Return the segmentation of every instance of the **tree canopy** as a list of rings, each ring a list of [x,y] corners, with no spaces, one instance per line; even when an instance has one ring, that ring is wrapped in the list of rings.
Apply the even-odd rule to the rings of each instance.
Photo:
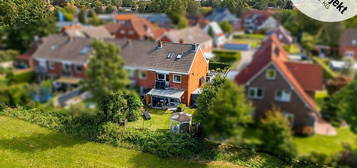
[[[3,0],[0,4],[0,31],[5,32],[6,38],[5,42],[6,42],[8,48],[17,49],[21,51],[24,51],[29,48],[31,43],[34,39],[34,37],[41,37],[46,36],[52,33],[56,32],[55,19],[53,12],[49,10],[49,4],[42,0],[33,0],[29,1],[25,0]]]
[[[122,59],[119,54],[120,52],[119,48],[114,44],[110,43],[106,43],[99,40],[94,40],[91,45],[94,50],[90,56],[90,61],[88,65],[86,73],[87,77],[82,83],[84,90],[88,90],[94,95],[94,99],[100,100],[113,92],[121,91],[126,89],[130,81],[128,77],[127,72],[123,69],[124,65],[124,61]]]
[[[259,127],[261,132],[260,137],[261,143],[262,141],[262,146],[263,150],[278,156],[282,158],[293,158],[296,154],[296,147],[294,143],[292,141],[292,136],[291,127],[289,121],[283,116],[281,111],[277,108],[273,108],[273,109],[266,112],[266,117],[261,120],[260,125]]]

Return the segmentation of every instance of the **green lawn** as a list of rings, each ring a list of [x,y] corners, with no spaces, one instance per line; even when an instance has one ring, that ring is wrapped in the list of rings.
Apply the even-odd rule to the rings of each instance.
[[[65,168],[70,167],[106,167],[104,168],[113,167],[138,168],[142,167],[155,168],[180,167],[184,168],[193,167],[224,167],[233,166],[227,163],[219,162],[201,164],[187,161],[168,159],[162,159],[150,154],[137,151],[114,147],[109,145],[94,143],[74,138],[58,133],[49,130],[17,119],[13,119],[8,117],[0,116],[0,157],[0,167],[4,167],[8,168],[15,167],[17,168],[26,167],[48,168],[57,167]]]
[[[165,129],[169,129],[169,127],[170,117],[172,113],[171,111],[167,111],[150,109],[145,109],[148,110],[149,110],[151,116],[151,120],[144,120],[141,116],[138,121],[128,123],[127,127],[142,128],[147,128],[152,130]]]
[[[244,38],[240,39],[236,38],[232,40],[233,43],[244,44],[251,44],[249,45],[253,48],[256,48],[260,45],[261,41],[262,40],[256,39],[250,39]]]
[[[321,110],[322,104],[323,106],[324,97],[325,99],[328,95],[327,91],[325,90],[321,91],[316,92],[315,99],[315,101],[317,105],[319,110]]]
[[[310,137],[305,138],[303,137],[296,137],[294,138],[294,142],[296,143],[299,155],[307,155],[312,152],[315,152],[325,154],[333,154],[339,152],[342,148],[342,144],[345,143],[351,144],[354,148],[357,148],[357,142],[356,144],[357,136],[357,135],[353,134],[350,130],[349,128],[339,128],[337,129],[338,133],[336,136],[329,136],[317,135]]]

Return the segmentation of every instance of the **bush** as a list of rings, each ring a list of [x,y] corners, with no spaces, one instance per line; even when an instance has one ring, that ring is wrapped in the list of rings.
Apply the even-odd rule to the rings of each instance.
[[[20,53],[16,50],[2,50],[4,51],[0,51],[0,62],[3,62],[10,61],[14,60],[16,56],[20,55]]]
[[[99,106],[100,110],[99,112],[99,116],[103,123],[104,122],[112,122],[117,123],[124,124],[126,120],[131,121],[136,121],[140,116],[142,111],[143,105],[141,101],[139,96],[134,92],[127,91],[127,92],[122,93],[124,92],[113,93],[107,96],[103,99],[102,100]]]
[[[230,64],[213,61],[210,61],[209,64],[209,70],[216,70],[220,69],[222,70],[227,69],[231,66]]]
[[[216,55],[216,60],[220,62],[228,63],[232,63],[237,61],[240,60],[241,55],[240,52],[232,51],[224,51],[216,50],[212,52]]]
[[[212,149],[203,142],[199,141],[191,136],[186,134],[176,134],[169,132],[156,131],[142,130],[137,130],[133,128],[124,128],[112,123],[108,123],[103,125],[99,136],[99,141],[109,143],[116,146],[134,146],[140,150],[151,153],[155,154],[161,157],[171,157],[190,158],[203,151],[210,150]]]
[[[29,88],[28,84],[15,84],[17,85],[6,86],[2,86],[0,89],[0,102],[5,105],[13,107],[18,106],[25,105],[29,103],[31,99],[30,95]]]
[[[7,82],[13,84],[26,83],[31,83],[35,81],[35,72],[33,71],[27,71],[23,72],[15,74],[11,72],[6,75],[6,79],[9,81]]]
[[[282,159],[286,159],[290,160],[294,158],[297,153],[295,144],[292,141],[292,134],[290,125],[286,118],[285,119],[280,110],[280,109],[274,108],[266,112],[266,117],[261,120],[260,125],[260,131],[262,132],[260,138],[261,142],[263,142],[261,149],[266,152],[270,153]]]

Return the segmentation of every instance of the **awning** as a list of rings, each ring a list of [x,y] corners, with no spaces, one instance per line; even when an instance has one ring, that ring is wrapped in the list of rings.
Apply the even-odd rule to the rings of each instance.
[[[157,96],[164,97],[175,98],[180,99],[184,93],[186,91],[175,89],[151,89],[150,92],[147,93],[147,95]]]
[[[54,81],[55,82],[59,83],[72,84],[78,84],[79,83],[81,79],[76,78],[62,77]]]

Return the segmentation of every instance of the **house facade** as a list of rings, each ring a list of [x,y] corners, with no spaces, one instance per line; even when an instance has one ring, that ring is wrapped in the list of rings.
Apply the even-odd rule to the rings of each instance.
[[[245,31],[249,33],[264,32],[268,32],[273,30],[278,27],[278,23],[272,16],[265,14],[253,14],[246,19],[244,20],[244,24],[243,24]]]
[[[322,72],[321,67],[311,64],[295,62],[289,62],[287,56],[276,35],[272,36],[266,40],[255,54],[251,63],[236,76],[235,80],[237,84],[245,86],[247,96],[253,103],[255,107],[255,115],[256,119],[264,117],[266,112],[274,107],[278,108],[282,111],[284,116],[289,120],[293,128],[300,129],[306,127],[315,127],[315,123],[320,116],[313,98],[314,92],[322,88]],[[305,70],[306,66],[308,70]]]
[[[210,22],[205,26],[203,30],[209,35],[213,38],[213,45],[216,47],[223,47],[227,40],[225,35],[223,31],[217,22]]]
[[[105,39],[106,42],[110,42],[118,45],[121,49],[121,56],[125,63],[125,67],[131,80],[133,85],[137,87],[141,96],[145,97],[146,103],[156,108],[173,108],[182,103],[191,106],[191,94],[205,83],[208,70],[208,63],[199,45],[193,44],[183,44],[145,41]],[[76,37],[70,39],[64,36],[50,36],[43,39],[42,43],[33,55],[34,68],[38,75],[53,78],[60,84],[67,85],[74,81],[86,78],[85,72],[89,61],[89,55],[91,51],[90,44],[91,40],[87,38]]]
[[[229,11],[229,9],[225,8],[216,8],[205,18],[210,21],[218,22],[218,23],[226,21],[230,23],[232,26],[234,30],[240,30],[241,26],[241,20],[234,14]]]
[[[339,50],[340,56],[345,57],[351,57],[357,59],[357,29],[347,29],[341,34],[340,39],[339,46]]]

